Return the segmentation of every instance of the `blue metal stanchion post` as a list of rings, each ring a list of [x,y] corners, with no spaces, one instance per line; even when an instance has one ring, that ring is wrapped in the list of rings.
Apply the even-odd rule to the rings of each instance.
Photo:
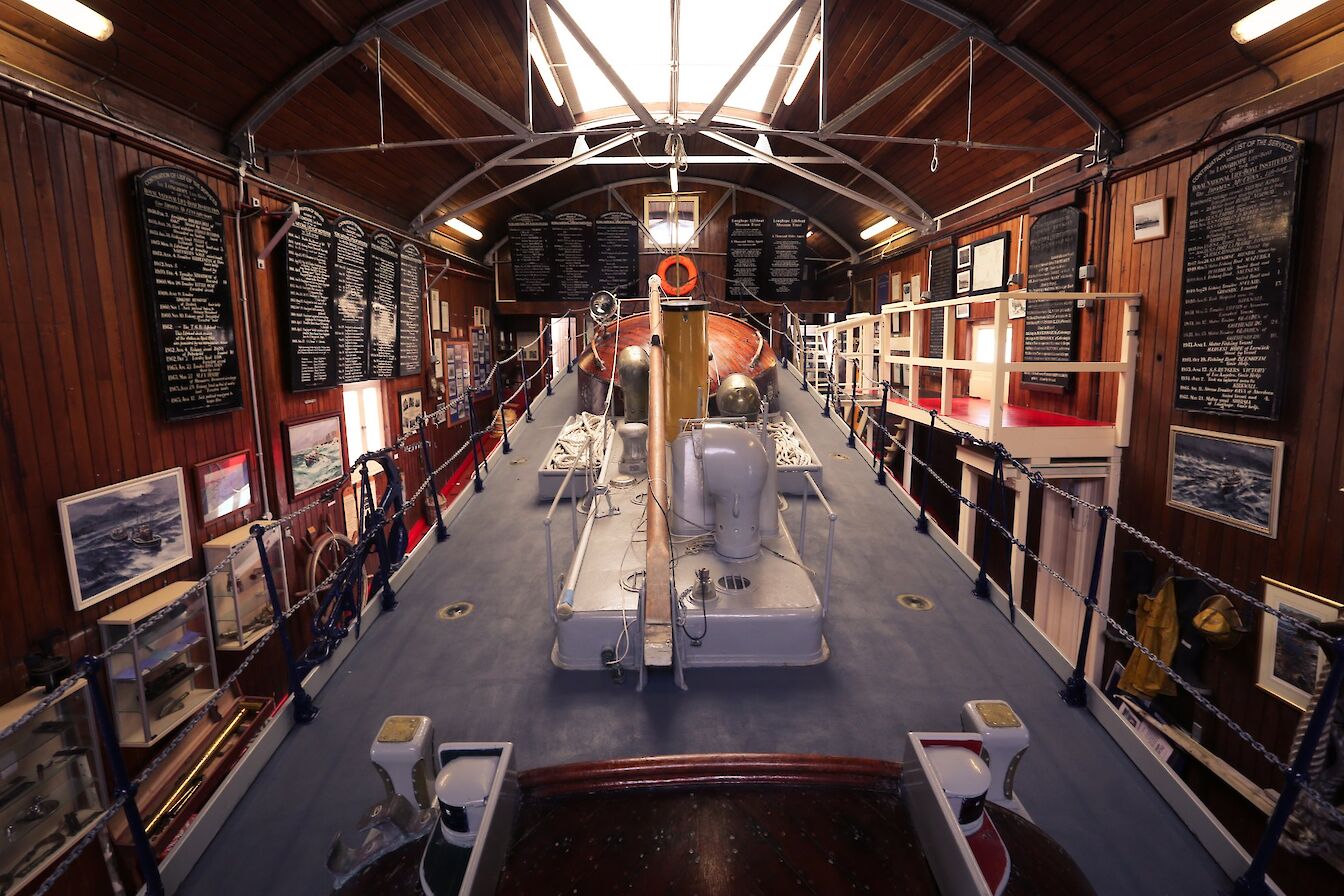
[[[932,475],[931,464],[932,432],[936,421],[936,412],[930,410],[930,420],[925,434],[923,462],[925,466],[921,478],[919,493],[919,515],[916,521],[915,530],[920,533],[928,534],[928,521],[926,509],[927,496],[929,481]]]
[[[520,356],[519,362],[522,375],[522,393],[524,401],[525,411],[525,418],[528,423],[534,421],[530,403],[530,382],[528,378],[524,359]]]
[[[882,382],[882,402],[879,414],[877,445],[878,450],[874,453],[877,464],[876,484],[883,486],[886,484],[886,476],[885,457],[887,449],[887,408],[889,393],[889,382]]]
[[[833,371],[828,369],[826,377],[826,390],[825,394],[821,396],[822,400],[822,405],[821,416],[829,418],[831,415],[831,402],[835,396],[835,384]]]
[[[554,395],[553,387],[554,369],[554,365],[553,356],[549,356],[545,362],[546,368],[545,378],[546,394],[550,396]]]
[[[505,415],[505,408],[503,390],[501,379],[503,369],[498,367],[495,378],[495,389],[498,411],[502,432],[502,450],[504,454],[512,453],[509,439],[507,423]]]
[[[319,711],[311,696],[306,693],[289,635],[287,623],[277,591],[268,553],[264,541],[265,526],[254,524],[249,531],[256,542],[262,571],[273,616],[285,660],[291,694],[294,702],[294,716],[297,723],[307,723],[316,718]]]
[[[848,421],[849,432],[847,442],[848,446],[852,449],[856,447],[856,437],[855,424],[857,416],[857,378],[851,383],[851,405],[847,423]]]
[[[146,896],[163,896],[165,890],[143,820],[135,799],[138,787],[129,778],[123,759],[116,727],[99,684],[97,673],[103,662],[101,658],[86,655],[81,661],[81,674],[85,678],[93,714],[104,744],[117,796],[125,796],[122,807],[135,852],[136,862],[144,880]]]
[[[426,472],[426,477],[434,511],[436,538],[438,542],[443,542],[449,537],[442,516],[439,494],[434,476],[434,469],[427,439],[424,415],[418,419],[419,434],[422,457]]]
[[[1002,491],[1004,486],[1003,457],[1003,447],[995,445],[995,458],[992,476],[992,490],[988,508],[990,519],[997,520],[1002,507]],[[990,595],[989,581],[986,570],[989,551],[989,538],[995,530],[992,525],[987,525],[983,551],[976,580],[973,589],[973,594],[982,599],[988,599]]]
[[[1085,675],[1085,665],[1093,618],[1097,603],[1107,528],[1112,512],[1111,508],[1103,507],[1099,509],[1099,529],[1094,550],[1094,561],[1085,602],[1085,614],[1074,669],[1060,694],[1068,706],[1084,708],[1087,704],[1087,691]]]
[[[1323,647],[1331,654],[1331,667],[1312,714],[1278,800],[1264,830],[1252,860],[1245,873],[1235,881],[1233,892],[1239,896],[1267,896],[1270,891],[1266,881],[1268,868],[1303,785],[1309,781],[1309,768],[1315,755],[1327,722],[1338,699],[1344,679],[1344,637],[1339,637]]]
[[[473,478],[474,490],[478,493],[483,490],[483,481],[481,475],[479,445],[474,409],[474,398],[469,390],[467,394],[467,405],[469,421],[469,439],[471,444],[474,474]]]
[[[384,526],[385,518],[381,510],[375,509],[369,513],[366,531],[372,533],[374,546],[379,560],[378,576],[381,583],[381,607],[384,612],[393,610],[399,605],[390,580],[392,564]]]

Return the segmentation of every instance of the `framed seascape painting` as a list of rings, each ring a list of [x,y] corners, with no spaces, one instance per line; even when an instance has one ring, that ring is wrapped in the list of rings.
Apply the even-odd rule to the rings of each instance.
[[[1274,538],[1276,534],[1284,442],[1194,429],[1180,426],[1171,426],[1167,502],[1169,506]]]
[[[404,436],[417,430],[417,418],[423,413],[423,395],[420,390],[412,389],[398,393],[398,400],[399,416],[401,423],[401,432]]]
[[[282,438],[286,462],[286,469],[291,498],[296,500],[342,478],[345,472],[346,462],[343,417],[339,414],[330,414],[282,424]]]
[[[251,450],[245,450],[232,454],[212,459],[195,465],[196,483],[203,523],[208,523],[252,504],[251,467]]]
[[[186,522],[187,514],[184,470],[179,467],[58,500],[57,506],[75,609],[82,610],[192,558],[191,534]]]
[[[1257,683],[1259,687],[1300,709],[1305,709],[1311,696],[1315,692],[1318,674],[1325,662],[1324,652],[1316,641],[1274,615],[1266,613],[1261,631]],[[1310,623],[1332,622],[1344,618],[1344,605],[1269,578],[1263,577],[1265,603],[1291,618]]]
[[[1132,206],[1133,243],[1166,238],[1169,234],[1166,196],[1143,200]]]

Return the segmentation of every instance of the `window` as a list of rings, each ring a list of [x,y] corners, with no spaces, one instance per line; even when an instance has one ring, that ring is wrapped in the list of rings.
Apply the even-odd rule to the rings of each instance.
[[[352,462],[363,454],[386,446],[386,440],[383,413],[383,401],[380,381],[373,380],[344,386],[344,405],[348,459]],[[381,467],[370,463],[370,473],[381,472]]]
[[[699,244],[696,232],[699,225],[699,195],[651,194],[644,198],[644,222],[648,233],[644,238],[646,248],[654,248],[670,253],[675,253],[688,248],[698,248]]]
[[[990,363],[994,362],[995,326],[990,323],[972,325],[972,361]],[[993,377],[992,372],[976,370],[971,373],[969,384],[969,394],[973,397],[992,399]],[[1009,327],[1004,331],[1003,360],[1008,363],[1012,361],[1013,329]],[[1004,395],[1006,398],[1009,375],[1004,373]]]

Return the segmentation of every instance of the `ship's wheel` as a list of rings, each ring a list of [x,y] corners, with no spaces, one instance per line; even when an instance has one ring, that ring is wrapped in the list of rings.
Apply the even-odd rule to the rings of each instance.
[[[330,530],[313,541],[307,564],[307,595],[328,580],[345,561],[355,553],[355,543],[343,534]],[[355,584],[356,594],[362,604],[367,597],[368,591],[369,573],[367,568],[359,571]]]

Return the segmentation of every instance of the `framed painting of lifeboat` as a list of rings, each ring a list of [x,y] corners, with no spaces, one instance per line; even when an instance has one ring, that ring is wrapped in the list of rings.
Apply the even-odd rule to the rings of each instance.
[[[192,558],[191,534],[187,524],[187,505],[183,469],[179,467],[60,499],[57,505],[75,609],[80,611],[136,584],[168,570]]]
[[[314,417],[282,424],[282,438],[285,455],[287,476],[292,500],[297,500],[342,479],[346,468],[344,420],[340,413]]]

